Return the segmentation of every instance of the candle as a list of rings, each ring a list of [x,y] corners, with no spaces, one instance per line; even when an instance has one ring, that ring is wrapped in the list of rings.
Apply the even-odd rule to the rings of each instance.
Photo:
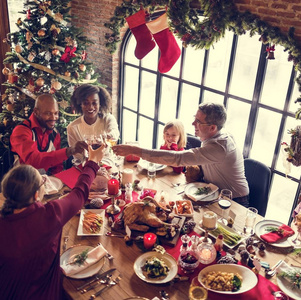
[[[133,170],[131,169],[127,168],[123,170],[122,175],[122,186],[124,186],[128,183],[132,183],[133,181]]]
[[[200,257],[202,260],[206,260],[206,261],[211,259],[212,255],[211,251],[209,250],[211,249],[201,249],[200,253]]]
[[[214,212],[210,211],[206,211],[203,215],[203,224],[202,224],[204,228],[214,228],[216,227],[217,217],[217,216]]]
[[[157,239],[157,236],[153,233],[146,233],[143,238],[144,246],[145,249],[149,249],[153,247]]]
[[[119,191],[119,181],[117,179],[113,179],[113,178],[108,181],[108,194],[113,195],[117,195]]]

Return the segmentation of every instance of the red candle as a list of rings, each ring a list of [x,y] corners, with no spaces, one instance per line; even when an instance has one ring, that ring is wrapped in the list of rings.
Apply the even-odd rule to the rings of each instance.
[[[118,194],[119,190],[119,181],[116,179],[110,179],[108,182],[108,194],[113,195],[114,195]]]
[[[153,233],[146,233],[143,238],[144,246],[145,249],[149,249],[153,247],[157,239],[157,236]]]

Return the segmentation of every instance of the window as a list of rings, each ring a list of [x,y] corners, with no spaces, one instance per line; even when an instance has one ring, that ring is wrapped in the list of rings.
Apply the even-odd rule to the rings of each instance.
[[[292,208],[296,206],[297,201],[300,190],[300,168],[293,167],[288,178],[283,165],[284,160],[280,145],[282,141],[290,142],[290,137],[287,133],[288,129],[294,128],[300,121],[295,120],[294,115],[297,105],[293,103],[297,97],[298,89],[294,81],[295,73],[292,63],[287,61],[287,54],[281,46],[276,46],[275,60],[266,60],[266,46],[259,42],[259,36],[250,37],[246,34],[239,37],[230,32],[210,50],[196,50],[191,47],[183,48],[181,57],[168,73],[162,74],[157,71],[157,67],[160,53],[158,47],[154,48],[143,60],[139,61],[134,55],[136,41],[129,31],[124,40],[121,61],[121,96],[120,116],[122,127],[122,142],[137,140],[141,146],[149,148],[159,148],[162,142],[162,130],[165,123],[172,118],[179,118],[184,124],[187,133],[194,134],[194,129],[191,123],[199,103],[207,101],[217,102],[226,105],[228,118],[225,128],[233,134],[245,157],[249,157],[261,161],[272,169],[272,179],[270,195],[266,218],[272,218],[287,223],[290,219]]]

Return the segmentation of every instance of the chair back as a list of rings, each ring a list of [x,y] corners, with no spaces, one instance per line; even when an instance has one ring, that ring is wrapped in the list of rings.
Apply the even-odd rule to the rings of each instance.
[[[200,137],[197,137],[187,134],[187,143],[185,149],[187,149],[187,150],[192,148],[196,148],[201,146],[201,142],[199,138]]]
[[[269,167],[260,162],[250,158],[246,158],[244,161],[245,170],[245,174],[249,187],[250,192],[249,193],[249,203],[250,207],[254,207],[258,209],[259,214],[264,217],[266,213],[269,195],[270,186],[271,178],[271,171]]]

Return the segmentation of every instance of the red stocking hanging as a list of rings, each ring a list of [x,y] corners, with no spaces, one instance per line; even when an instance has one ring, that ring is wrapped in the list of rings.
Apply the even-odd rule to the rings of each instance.
[[[151,51],[155,46],[156,45],[154,41],[150,32],[145,23],[145,11],[142,9],[135,14],[126,18],[126,20],[128,24],[131,31],[135,37],[137,43],[135,51],[135,56],[139,59],[141,59]]]
[[[174,36],[170,30],[169,31],[166,12],[163,15],[152,21],[146,24],[151,32],[161,52],[160,57],[158,68],[161,73],[165,73],[169,71],[173,66],[181,55],[181,51],[176,41]]]

